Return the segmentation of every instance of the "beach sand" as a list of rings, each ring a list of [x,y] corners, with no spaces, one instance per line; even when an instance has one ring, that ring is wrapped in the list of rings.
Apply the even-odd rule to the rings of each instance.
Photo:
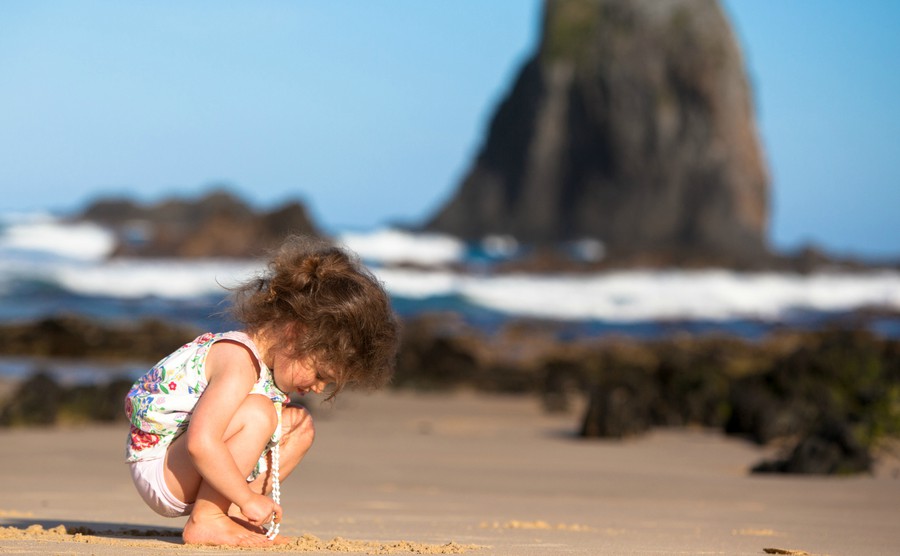
[[[429,395],[391,392],[370,395],[346,393],[333,405],[313,405],[318,430],[315,445],[299,469],[283,486],[284,535],[306,536],[279,550],[324,554],[347,552],[359,554],[465,553],[475,555],[744,555],[772,553],[842,556],[900,555],[900,474],[895,459],[881,464],[874,475],[847,477],[748,476],[748,468],[772,452],[712,431],[692,429],[662,430],[625,442],[576,439],[579,414],[547,415],[534,398],[462,394]],[[256,550],[187,547],[179,543],[182,519],[165,519],[147,509],[134,491],[122,458],[126,426],[0,430],[0,554],[248,554]]]

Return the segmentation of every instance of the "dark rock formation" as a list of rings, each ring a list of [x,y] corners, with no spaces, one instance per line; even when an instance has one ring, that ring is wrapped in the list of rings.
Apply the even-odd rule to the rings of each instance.
[[[591,393],[587,409],[582,422],[581,437],[624,438],[646,432],[653,426],[651,415],[652,407],[658,400],[658,394],[645,386],[653,386],[652,382],[645,380],[641,377],[631,377],[634,379],[617,383],[594,387]]]
[[[272,211],[257,213],[242,201],[226,191],[216,190],[197,200],[171,199],[149,206],[136,205],[133,201],[122,199],[102,199],[89,206],[79,217],[111,228],[116,231],[119,242],[114,255],[120,256],[163,257],[259,257],[267,250],[277,247],[286,236],[293,233],[315,235],[319,234],[304,206],[296,202],[286,204]]]
[[[548,242],[589,237],[603,241],[610,259],[664,264],[707,261],[753,266],[767,260],[768,179],[755,127],[751,95],[738,45],[717,0],[547,0],[539,49],[520,72],[512,91],[495,112],[484,146],[457,192],[425,227],[474,240],[490,234],[509,234],[528,242]]]
[[[836,474],[850,474],[870,471],[873,463],[873,457],[869,450],[869,446],[864,445],[856,438],[852,429],[847,423],[833,420],[821,423],[811,432],[802,438],[784,459],[761,462],[752,469],[757,473],[780,473],[829,475]]]
[[[465,386],[484,391],[511,393],[534,392],[537,388],[538,378],[530,364],[515,360],[508,347],[508,334],[497,338],[488,339],[468,328],[452,317],[433,315],[418,318],[405,323],[393,381],[394,386],[427,390],[441,390]],[[541,344],[540,339],[534,338],[532,344]]]
[[[766,372],[746,375],[732,382],[731,390],[731,415],[725,425],[725,432],[747,436],[759,443],[793,437],[799,439],[784,458],[759,464],[754,470],[760,472],[812,473],[853,473],[870,469],[872,462],[871,450],[885,437],[900,435],[900,409],[896,401],[900,395],[900,341],[879,339],[870,333],[857,330],[832,330],[806,336],[801,345],[784,356],[776,358]]]
[[[446,315],[433,315],[406,322],[393,386],[420,390],[475,389],[479,391],[540,394],[548,411],[573,410],[572,397],[588,401],[580,418],[580,436],[620,438],[640,434],[653,427],[698,426],[711,427],[764,444],[777,440],[789,449],[781,458],[758,465],[756,471],[799,473],[850,473],[871,470],[875,455],[886,439],[900,437],[900,340],[882,338],[861,330],[841,329],[813,332],[783,332],[756,343],[729,337],[679,337],[649,341],[621,338],[562,339],[548,327],[535,322],[512,323],[492,336],[483,335]],[[99,360],[146,361],[148,366],[199,332],[152,320],[123,326],[70,317],[56,317],[33,322],[0,325],[0,355]],[[26,386],[0,397],[0,426],[115,419],[128,379],[85,388],[57,385],[49,376],[37,374]]]
[[[152,364],[201,332],[190,327],[151,319],[125,324],[106,323],[74,315],[60,315],[48,317],[34,322],[10,322],[0,324],[0,355],[7,356],[40,357],[75,359],[89,358],[99,360],[142,361]]]
[[[123,400],[133,381],[124,377],[116,377],[106,383],[100,384],[65,386],[59,384],[47,374],[39,372],[20,384],[9,400],[0,407],[0,426],[12,426],[70,424],[101,421],[99,422],[124,421]]]

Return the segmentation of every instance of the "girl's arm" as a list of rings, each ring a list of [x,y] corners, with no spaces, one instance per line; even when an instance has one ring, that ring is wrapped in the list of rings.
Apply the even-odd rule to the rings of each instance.
[[[206,360],[207,386],[194,409],[186,435],[186,447],[200,475],[219,493],[238,506],[251,523],[260,525],[269,521],[274,511],[280,520],[281,508],[269,497],[254,492],[249,488],[245,475],[239,470],[234,457],[224,442],[228,428],[237,410],[249,394],[258,376],[257,362],[245,346],[232,342],[222,341],[212,344]],[[238,431],[229,431],[234,434]]]

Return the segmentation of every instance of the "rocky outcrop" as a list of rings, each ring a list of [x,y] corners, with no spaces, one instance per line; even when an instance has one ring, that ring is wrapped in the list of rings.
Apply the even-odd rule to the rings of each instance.
[[[455,195],[424,227],[474,240],[490,234],[509,234],[528,242],[552,242],[589,237],[603,241],[609,258],[673,262],[701,259],[751,265],[767,258],[768,180],[754,121],[751,93],[738,45],[717,0],[546,0],[541,45],[521,71],[510,93],[495,112],[483,147]]]
[[[150,363],[157,361],[177,347],[202,332],[190,326],[150,319],[124,324],[107,323],[72,314],[45,317],[35,322],[0,322],[0,357],[32,357],[40,359],[55,358],[70,360],[88,359],[107,361],[140,361]]]
[[[277,247],[288,234],[319,235],[305,207],[297,202],[291,202],[271,211],[256,212],[241,200],[224,190],[216,190],[197,200],[169,199],[153,205],[139,205],[128,199],[101,199],[90,205],[78,218],[98,223],[115,230],[118,241],[115,256],[162,257],[233,257],[240,258],[260,256],[267,250]]]
[[[122,402],[133,381],[125,376],[118,376],[100,384],[89,384],[67,385],[61,384],[48,374],[39,372],[18,385],[10,398],[0,405],[0,426],[53,425],[72,425],[93,422],[125,421]]]
[[[509,394],[521,393],[541,396],[547,411],[561,412],[583,407],[580,430],[581,437],[622,438],[641,434],[654,427],[700,426],[717,428],[762,444],[778,443],[790,449],[779,459],[759,463],[755,472],[853,474],[870,470],[880,450],[900,437],[900,339],[886,339],[860,329],[846,328],[807,332],[784,331],[760,341],[711,336],[683,336],[643,341],[632,338],[569,338],[565,331],[537,321],[511,322],[490,336],[479,332],[451,315],[436,314],[405,322],[393,385],[398,388],[441,391],[458,388]],[[200,331],[152,320],[124,325],[62,315],[34,322],[0,324],[0,356],[37,357],[40,365],[52,366],[55,359],[70,361],[146,362],[148,366]],[[121,400],[131,381],[124,379],[82,388],[56,385],[49,374],[37,372],[31,380],[0,391],[0,426],[113,419],[120,414]]]

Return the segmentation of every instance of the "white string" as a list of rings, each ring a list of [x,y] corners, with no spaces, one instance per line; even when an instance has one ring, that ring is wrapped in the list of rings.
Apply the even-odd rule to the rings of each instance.
[[[272,457],[272,490],[271,495],[273,500],[276,504],[280,504],[280,493],[279,460],[279,443],[276,443],[270,450]],[[276,521],[273,516],[272,524],[267,532],[266,536],[269,540],[273,540],[278,535],[280,527],[280,523]]]
[[[270,453],[272,458],[271,472],[272,482],[272,488],[271,497],[276,504],[280,504],[281,495],[280,484],[280,469],[279,465],[282,415],[282,404],[279,402],[275,402],[275,406],[278,418],[278,422],[276,431],[273,437],[274,442],[270,449]],[[274,513],[271,524],[265,536],[270,540],[274,540],[279,533],[280,523],[275,520]]]

